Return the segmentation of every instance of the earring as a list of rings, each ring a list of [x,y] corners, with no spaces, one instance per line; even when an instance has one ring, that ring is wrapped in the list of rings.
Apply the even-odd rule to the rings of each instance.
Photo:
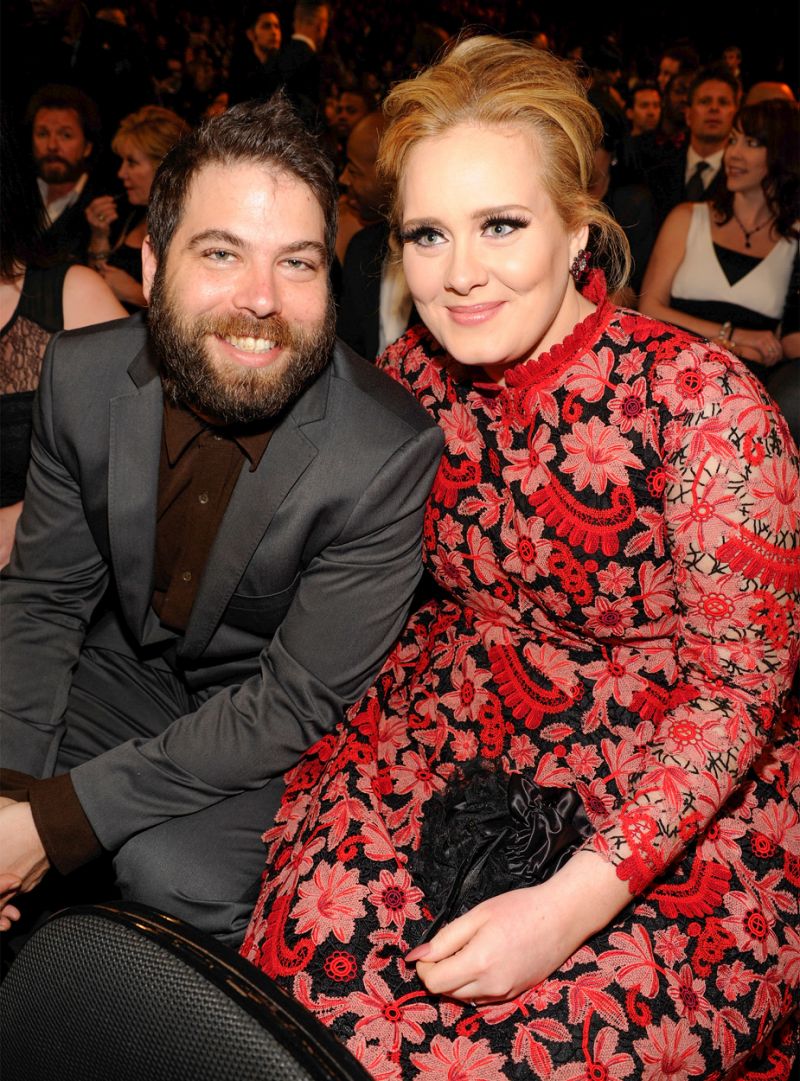
[[[570,267],[570,273],[576,283],[579,284],[583,281],[587,274],[592,257],[591,251],[583,248],[579,250]]]

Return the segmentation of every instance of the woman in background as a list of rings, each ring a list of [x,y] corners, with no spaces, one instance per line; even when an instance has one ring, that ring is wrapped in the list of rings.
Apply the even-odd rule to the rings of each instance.
[[[76,328],[125,316],[125,311],[100,276],[85,266],[49,263],[42,249],[43,211],[32,171],[28,169],[26,157],[21,152],[5,115],[0,118],[2,146],[2,182],[0,186],[0,431],[0,568],[8,563],[18,518],[21,512],[29,458],[33,400],[47,344],[55,331]]]
[[[715,203],[683,203],[671,212],[660,231],[643,283],[640,305],[642,312],[673,323],[713,340],[739,356],[764,384],[783,410],[795,440],[800,441],[800,140],[800,105],[782,100],[771,100],[743,108],[736,118],[724,159],[726,190]]]
[[[146,305],[142,289],[141,250],[146,231],[146,216],[152,182],[157,168],[167,153],[189,130],[188,126],[176,113],[162,107],[149,105],[124,118],[112,142],[112,149],[122,159],[118,174],[123,183],[130,208],[124,219],[120,219],[117,196],[107,195],[96,197],[85,210],[91,230],[88,253],[90,263],[102,275],[117,297],[131,312]]]

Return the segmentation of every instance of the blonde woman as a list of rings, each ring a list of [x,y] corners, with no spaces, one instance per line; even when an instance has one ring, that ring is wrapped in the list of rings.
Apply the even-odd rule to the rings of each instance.
[[[285,803],[267,834],[268,868],[243,952],[330,1025],[377,1079],[581,1079],[724,1077],[746,1059],[789,1075],[790,1014],[797,1003],[797,888],[800,881],[796,712],[782,707],[797,663],[800,538],[799,461],[759,384],[735,358],[695,337],[611,304],[587,248],[617,287],[626,259],[619,230],[588,191],[600,124],[571,68],[540,50],[491,38],[474,38],[389,95],[380,162],[394,193],[392,217],[410,290],[422,322],[387,350],[381,362],[435,417],[445,432],[445,454],[427,509],[423,555],[439,591],[412,618],[376,681],[336,733],[325,737],[287,776]]]
[[[146,304],[141,284],[141,250],[146,231],[146,215],[152,183],[158,165],[175,143],[189,131],[188,125],[173,111],[157,106],[146,106],[124,118],[112,142],[112,149],[121,159],[118,175],[124,186],[128,208],[119,208],[119,197],[110,195],[99,196],[90,203],[85,212],[91,229],[88,252],[89,262],[102,275],[117,297],[132,312]]]

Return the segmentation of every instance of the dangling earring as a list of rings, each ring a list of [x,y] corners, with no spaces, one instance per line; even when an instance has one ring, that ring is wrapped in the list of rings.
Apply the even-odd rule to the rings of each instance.
[[[587,274],[592,257],[591,251],[583,248],[579,250],[570,267],[570,273],[576,283],[579,284],[583,281]]]

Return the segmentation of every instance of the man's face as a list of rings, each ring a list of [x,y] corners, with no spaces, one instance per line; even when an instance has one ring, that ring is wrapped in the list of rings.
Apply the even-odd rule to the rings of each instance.
[[[628,116],[631,122],[633,135],[639,135],[656,129],[659,123],[661,111],[661,103],[660,96],[656,90],[638,90],[634,94],[632,107],[628,111]]]
[[[279,16],[274,12],[262,12],[255,23],[247,32],[248,37],[257,51],[264,54],[276,51],[280,48],[282,37]]]
[[[86,169],[87,160],[92,151],[92,145],[86,138],[77,112],[70,108],[41,108],[35,114],[32,135],[32,150],[38,175],[48,184],[75,183]]]
[[[355,126],[369,111],[367,102],[360,94],[346,91],[341,93],[338,103],[336,118],[336,131],[342,137],[348,136]]]
[[[165,260],[159,265],[147,239],[143,248],[143,286],[150,303],[150,330],[160,358],[163,385],[167,394],[214,421],[245,423],[277,416],[327,363],[334,339],[334,311],[329,291],[323,213],[311,189],[299,179],[254,162],[229,165],[208,164],[192,179],[181,219],[175,231]]]
[[[695,88],[693,96],[686,110],[686,122],[692,138],[696,142],[713,144],[727,142],[732,126],[737,107],[734,92],[727,83],[713,79],[702,83]]]
[[[381,218],[386,195],[385,188],[378,178],[376,167],[378,135],[371,118],[357,124],[349,136],[347,144],[347,164],[339,180],[347,189],[347,202],[364,223],[376,221]]]
[[[663,94],[670,79],[680,71],[680,61],[676,58],[668,56],[663,56],[660,61],[658,73],[656,79],[659,89]]]

